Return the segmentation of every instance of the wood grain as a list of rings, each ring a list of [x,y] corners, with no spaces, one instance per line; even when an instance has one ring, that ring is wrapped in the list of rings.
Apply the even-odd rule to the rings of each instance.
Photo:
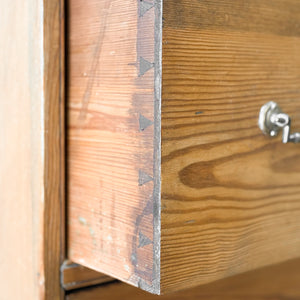
[[[162,296],[155,296],[122,283],[115,283],[104,286],[100,286],[75,292],[67,296],[67,300],[100,300],[105,299],[143,300],[153,300],[157,299],[166,300],[255,300],[297,300],[300,296],[299,282],[300,278],[300,259],[290,261],[282,264],[269,267],[228,278],[210,284],[187,290]]]
[[[155,72],[154,43],[155,9],[154,1],[76,0],[68,2],[69,11],[68,32],[69,81],[68,86],[68,247],[68,257],[75,262],[113,276],[134,285],[156,292],[159,277],[157,257],[154,253],[155,236],[153,212],[154,208],[154,148],[154,76]]]
[[[271,100],[278,102],[286,112],[291,115],[295,129],[300,129],[300,26],[300,1],[210,1],[180,0],[164,2],[162,125],[162,181],[161,290],[164,293],[202,284],[267,265],[298,257],[300,248],[300,154],[298,145],[282,145],[280,137],[271,139],[261,133],[257,125],[258,114],[261,106]]]
[[[114,281],[114,279],[108,276],[93,270],[87,268],[77,264],[75,264],[67,260],[61,267],[61,282],[64,289],[68,291],[85,287],[90,287],[94,285],[97,285],[109,282]]]
[[[45,185],[44,189],[43,232],[44,287],[44,294],[42,298],[48,300],[64,299],[64,291],[61,286],[60,267],[64,261],[66,256],[65,241],[65,229],[66,225],[65,214],[65,154],[65,96],[64,92],[65,80],[65,64],[64,53],[65,55],[64,1],[60,0],[50,1],[44,0],[44,66],[44,129],[44,181]]]
[[[3,1],[0,13],[0,57],[1,61],[0,80],[0,158],[0,207],[1,211],[0,226],[0,281],[1,299],[22,299],[26,300],[41,299],[63,299],[63,293],[60,287],[59,270],[61,260],[62,228],[61,208],[63,199],[62,192],[63,179],[62,162],[63,137],[62,130],[63,126],[62,73],[61,15],[62,11],[60,1],[14,1]]]
[[[291,116],[295,130],[300,129],[300,22],[300,2],[295,0],[229,1],[220,0],[208,1],[187,0],[165,1],[163,7],[164,22],[163,37],[159,36],[160,2],[127,0],[121,3],[117,1],[76,0],[69,2],[69,49],[68,144],[69,200],[68,204],[69,224],[69,257],[75,262],[105,273],[152,292],[165,293],[183,289],[298,257],[300,248],[300,184],[300,157],[298,145],[283,145],[279,137],[272,139],[263,135],[257,125],[259,110],[265,102],[275,101]],[[162,75],[160,71],[160,46],[162,46]],[[162,86],[161,100],[159,88],[161,82]]]

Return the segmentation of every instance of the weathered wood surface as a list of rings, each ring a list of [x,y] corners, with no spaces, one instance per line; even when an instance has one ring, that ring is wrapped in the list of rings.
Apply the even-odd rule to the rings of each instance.
[[[68,1],[69,12],[68,29],[69,84],[68,89],[68,207],[68,236],[69,258],[75,262],[108,274],[135,285],[155,291],[158,281],[157,258],[154,254],[154,233],[155,221],[153,217],[154,201],[153,161],[154,153],[154,41],[155,9],[153,1],[80,0]]]
[[[300,290],[299,286],[300,276],[300,260],[296,259],[282,264],[269,267],[228,278],[209,284],[195,288],[163,296],[155,296],[122,283],[114,283],[104,286],[100,286],[90,289],[83,290],[72,293],[67,296],[67,300],[99,300],[106,299],[117,300],[121,299],[126,300],[183,300],[253,300],[298,300],[300,297]]]
[[[164,2],[162,117],[162,202],[161,291],[168,292],[194,286],[263,266],[298,257],[300,253],[300,152],[299,145],[282,145],[280,137],[273,139],[264,136],[257,126],[258,115],[261,106],[271,100],[278,102],[286,113],[291,114],[294,129],[300,130],[300,1],[210,1],[180,0]]]
[[[98,285],[116,280],[103,274],[93,270],[87,268],[77,264],[67,261],[61,267],[61,282],[64,289],[68,291],[85,287],[90,287],[94,285]]]
[[[60,215],[61,200],[61,169],[62,161],[61,150],[63,137],[61,133],[62,124],[61,75],[61,10],[60,1],[23,1],[14,0],[2,2],[0,13],[0,58],[1,62],[0,77],[0,194],[0,208],[1,212],[0,227],[0,299],[39,299],[62,299],[63,293],[60,287],[59,270],[61,259],[61,233],[62,223]]]

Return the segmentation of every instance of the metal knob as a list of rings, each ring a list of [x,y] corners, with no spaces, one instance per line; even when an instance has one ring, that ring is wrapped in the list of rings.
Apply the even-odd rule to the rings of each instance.
[[[300,143],[300,133],[295,133],[291,134],[290,132],[291,124],[291,120],[288,114],[283,113],[277,103],[271,101],[262,106],[260,112],[258,124],[263,133],[272,137],[277,136],[281,129],[283,131],[282,140],[283,143],[293,142],[294,143]]]

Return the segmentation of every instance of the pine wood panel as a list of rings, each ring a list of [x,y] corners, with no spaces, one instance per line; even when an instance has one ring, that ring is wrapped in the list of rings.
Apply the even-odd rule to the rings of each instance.
[[[159,299],[164,300],[253,300],[282,300],[286,299],[293,300],[299,299],[300,295],[299,280],[300,282],[300,262],[298,258],[297,260],[286,262],[282,264],[269,267],[228,278],[213,283],[187,290],[162,296],[155,296],[122,283],[115,283],[104,286],[101,286],[72,293],[67,296],[67,300],[104,300],[108,299],[140,300],[155,300]]]
[[[63,193],[63,142],[64,138],[63,131],[63,60],[61,39],[63,39],[62,18],[63,7],[60,1],[23,1],[14,0],[1,2],[0,19],[0,57],[1,61],[0,78],[0,154],[1,158],[0,169],[0,208],[2,215],[0,221],[0,299],[22,299],[26,300],[45,299],[64,299],[64,294],[60,286],[60,263],[62,262],[63,230],[61,211],[64,202]]]
[[[258,114],[261,106],[271,100],[278,102],[292,117],[294,128],[300,130],[300,1],[210,1],[181,0],[164,2],[162,117],[162,197],[161,292],[168,292],[202,284],[266,265],[272,264],[300,256],[300,158],[299,145],[283,145],[280,138],[270,139],[262,134],[257,125]]]
[[[158,199],[154,192],[156,183],[153,179],[155,171],[154,160],[155,155],[154,85],[155,67],[154,46],[155,9],[154,1],[79,0],[69,1],[68,36],[69,77],[68,90],[68,209],[68,256],[74,262],[87,266],[148,290],[156,291],[159,279],[158,251],[155,252],[156,227],[159,220],[158,214],[153,217],[154,204]]]

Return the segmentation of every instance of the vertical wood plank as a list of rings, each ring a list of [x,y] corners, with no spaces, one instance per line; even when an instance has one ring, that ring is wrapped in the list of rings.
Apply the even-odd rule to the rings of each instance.
[[[60,288],[59,267],[62,260],[63,228],[63,189],[63,92],[61,88],[63,83],[62,26],[61,12],[63,8],[60,1],[25,1],[13,0],[4,2],[0,11],[0,57],[1,61],[0,78],[0,197],[1,216],[0,221],[0,299],[63,299],[64,295]]]
[[[0,11],[0,59],[1,63],[0,74],[0,180],[0,208],[1,212],[0,225],[0,287],[2,299],[38,299],[43,288],[43,270],[39,269],[43,259],[41,249],[43,241],[42,234],[44,190],[44,176],[43,110],[43,28],[42,1],[22,1],[14,0],[4,2]]]
[[[44,100],[45,152],[44,156],[45,162],[44,180],[45,188],[44,211],[43,251],[44,269],[44,298],[48,300],[64,298],[64,292],[61,286],[60,273],[60,268],[66,256],[65,241],[65,137],[65,114],[64,107],[65,103],[64,92],[65,77],[64,66],[65,39],[64,30],[64,0],[56,0],[52,1],[44,0]]]

